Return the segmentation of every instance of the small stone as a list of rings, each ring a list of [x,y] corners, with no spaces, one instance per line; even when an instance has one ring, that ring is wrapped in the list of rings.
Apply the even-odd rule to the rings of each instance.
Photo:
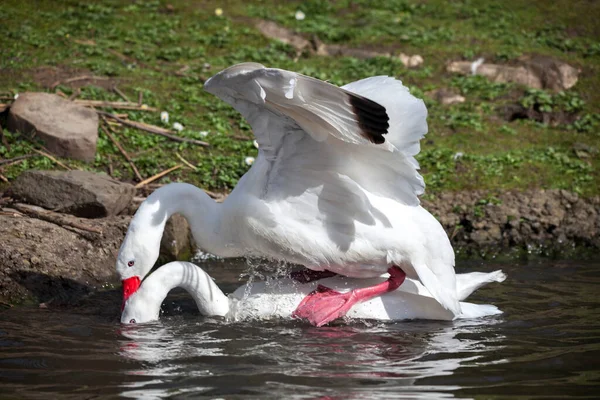
[[[412,68],[417,67],[423,64],[424,60],[422,56],[420,55],[414,55],[410,56],[403,53],[401,53],[398,57],[403,65],[409,68]]]
[[[447,71],[464,75],[468,75],[475,74],[484,76],[494,82],[503,83],[518,83],[532,88],[541,89],[548,89],[557,92],[565,90],[574,86],[578,80],[579,70],[562,61],[546,56],[524,56],[519,58],[517,65],[509,65],[485,63],[477,64],[473,62],[465,61],[456,61],[452,62],[447,65]]]
[[[466,98],[459,94],[449,89],[443,88],[438,89],[434,90],[424,93],[443,105],[448,105],[457,104],[465,102]]]
[[[95,157],[96,147],[98,136],[98,116],[95,111],[72,102],[53,94],[28,92],[22,93],[12,105],[8,116],[7,125],[8,130],[41,139],[47,149],[59,156],[72,158],[85,161],[93,161]]]
[[[180,260],[192,254],[192,237],[189,224],[185,218],[180,214],[173,214],[166,224],[161,243],[160,253],[164,261],[169,261]]]
[[[39,171],[32,170],[26,171],[17,178],[11,188],[12,196],[23,199],[27,202],[44,208],[88,218],[104,217],[117,214],[127,207],[134,197],[135,189],[132,185],[115,180],[106,175],[85,171],[74,170],[70,171]]]

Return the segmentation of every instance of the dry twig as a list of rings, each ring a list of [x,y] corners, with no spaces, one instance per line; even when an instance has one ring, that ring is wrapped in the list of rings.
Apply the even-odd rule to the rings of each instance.
[[[172,134],[169,130],[152,125],[147,124],[139,122],[131,121],[120,118],[113,114],[97,110],[98,115],[103,115],[117,121],[123,125],[146,131],[147,132],[163,136],[175,141],[181,142],[185,142],[194,144],[202,146],[209,146],[209,143],[198,140],[179,137]]]
[[[131,166],[138,181],[143,181],[143,179],[137,168],[132,160],[128,154],[111,133],[109,132],[111,129],[109,125],[105,123],[106,128],[105,130],[100,126],[101,131],[107,135],[107,136],[113,143],[115,145]],[[102,119],[105,122],[107,122],[103,116]]]
[[[49,154],[40,150],[38,150],[34,148],[32,148],[33,151],[49,159],[60,166],[68,170],[71,170],[71,168],[61,162]]]
[[[2,103],[4,104],[0,104],[0,113],[1,113],[5,111],[9,108],[11,104],[6,104]]]
[[[72,101],[76,99],[80,94],[82,89],[78,88],[68,97],[68,100]]]
[[[175,152],[176,157],[178,157],[185,165],[194,170],[197,170],[197,168],[188,161],[181,156],[178,152]]]
[[[65,84],[74,82],[82,80],[108,80],[111,78],[98,76],[88,75],[81,75],[83,76],[78,76],[67,79],[62,81],[60,80],[53,83],[50,87],[51,91],[52,90],[61,84]]]
[[[175,75],[182,77],[185,76],[185,72],[189,70],[191,66],[187,65],[182,66],[179,70],[175,72]]]
[[[84,106],[91,107],[98,107],[102,108],[104,107],[116,109],[121,109],[143,111],[151,111],[155,112],[159,110],[156,108],[129,102],[104,101],[96,100],[74,100],[74,103]]]
[[[0,211],[0,215],[3,215],[15,217],[21,217],[24,215],[16,211],[10,211],[10,209],[3,209],[1,210]]]
[[[152,182],[168,174],[169,173],[182,167],[182,165],[180,164],[159,173],[135,185],[135,188],[140,188],[151,182]]]
[[[250,141],[254,139],[252,138],[243,136],[233,135],[225,135],[228,137],[235,140],[246,141]]]
[[[89,232],[90,232],[102,235],[102,231],[98,228],[90,226],[77,222],[68,220],[67,218],[60,214],[49,210],[41,210],[37,207],[19,203],[18,203],[11,206],[20,212],[48,222],[50,222],[60,226],[66,226]]]
[[[112,88],[114,89],[113,90],[127,102],[130,102],[129,98],[116,86]]]
[[[32,154],[26,154],[28,155],[18,156],[10,159],[0,160],[0,166],[7,166],[12,165],[15,163],[19,162],[28,158],[34,157],[34,155]]]

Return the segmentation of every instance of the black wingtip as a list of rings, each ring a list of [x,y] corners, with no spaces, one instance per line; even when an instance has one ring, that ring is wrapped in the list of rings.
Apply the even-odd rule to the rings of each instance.
[[[371,142],[377,144],[381,144],[385,142],[385,138],[383,135],[387,134],[389,127],[389,118],[385,108],[378,103],[361,96],[350,94],[349,97],[350,103],[357,118],[359,127],[363,136]]]

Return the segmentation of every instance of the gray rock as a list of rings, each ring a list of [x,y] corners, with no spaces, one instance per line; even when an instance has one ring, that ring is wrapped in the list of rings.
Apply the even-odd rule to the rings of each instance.
[[[475,74],[484,76],[494,82],[505,83],[516,83],[524,85],[528,87],[539,89],[548,89],[557,92],[568,89],[574,86],[578,80],[579,70],[562,61],[546,56],[523,56],[517,60],[516,65],[511,65],[470,62],[466,61],[457,61],[449,63],[446,68],[448,72],[470,75]]]
[[[128,206],[132,200],[136,190],[132,185],[114,180],[106,175],[74,170],[65,172],[59,171],[26,171],[16,179],[11,188],[13,197],[20,198],[31,204],[37,205],[45,208],[82,217],[91,218],[105,217],[118,214]]]
[[[443,105],[449,105],[461,103],[465,102],[465,97],[464,97],[450,89],[442,88],[437,89],[424,93],[438,102]]]
[[[9,130],[27,135],[34,135],[42,140],[47,149],[59,156],[68,157],[85,161],[93,161],[95,156],[98,133],[98,114],[93,110],[76,104],[53,94],[45,93],[30,93],[21,93],[18,98],[11,106],[8,117],[7,126]]]
[[[85,224],[102,230],[102,235],[95,234],[96,239],[92,240],[73,229],[30,217],[0,215],[0,235],[2,242],[0,249],[0,301],[14,303],[33,298],[38,301],[58,303],[70,302],[90,293],[95,287],[99,287],[107,282],[116,282],[115,266],[116,256],[131,218],[122,216],[84,221]],[[75,221],[81,222],[77,217],[65,216]],[[114,309],[114,314],[118,314],[118,304]],[[116,295],[115,299],[120,301],[120,296]]]
[[[478,191],[447,192],[440,195],[439,199],[422,201],[424,207],[435,215],[439,215],[441,223],[450,237],[453,246],[463,254],[477,254],[488,251],[499,252],[517,248],[526,249],[543,247],[552,251],[564,251],[566,255],[576,245],[596,249],[600,249],[600,197],[582,199],[577,194],[562,190],[529,190],[522,192],[506,192],[493,194],[499,199],[499,204],[490,204],[481,209],[480,200],[489,197],[489,193]]]
[[[168,219],[161,241],[160,253],[165,262],[177,260],[189,260],[192,254],[192,237],[189,225],[186,219],[180,214],[174,214]]]

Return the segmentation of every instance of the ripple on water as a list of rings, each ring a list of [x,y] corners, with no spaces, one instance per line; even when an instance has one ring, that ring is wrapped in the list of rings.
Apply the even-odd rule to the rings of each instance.
[[[506,314],[485,319],[448,322],[415,321],[396,323],[377,323],[366,321],[315,328],[296,321],[261,321],[227,322],[220,319],[199,317],[193,309],[193,301],[172,296],[167,302],[166,312],[161,321],[144,325],[122,326],[99,317],[64,311],[17,308],[0,311],[0,387],[3,395],[22,397],[82,397],[100,395],[136,398],[160,398],[168,396],[222,398],[337,398],[373,399],[408,398],[423,399],[488,397],[593,398],[600,383],[600,310],[597,292],[600,276],[599,263],[548,262],[523,265],[466,265],[464,269],[491,270],[501,267],[510,275],[506,282],[484,288],[472,298],[474,302],[497,304]],[[238,276],[246,267],[224,264],[220,277],[227,287],[235,288]]]

